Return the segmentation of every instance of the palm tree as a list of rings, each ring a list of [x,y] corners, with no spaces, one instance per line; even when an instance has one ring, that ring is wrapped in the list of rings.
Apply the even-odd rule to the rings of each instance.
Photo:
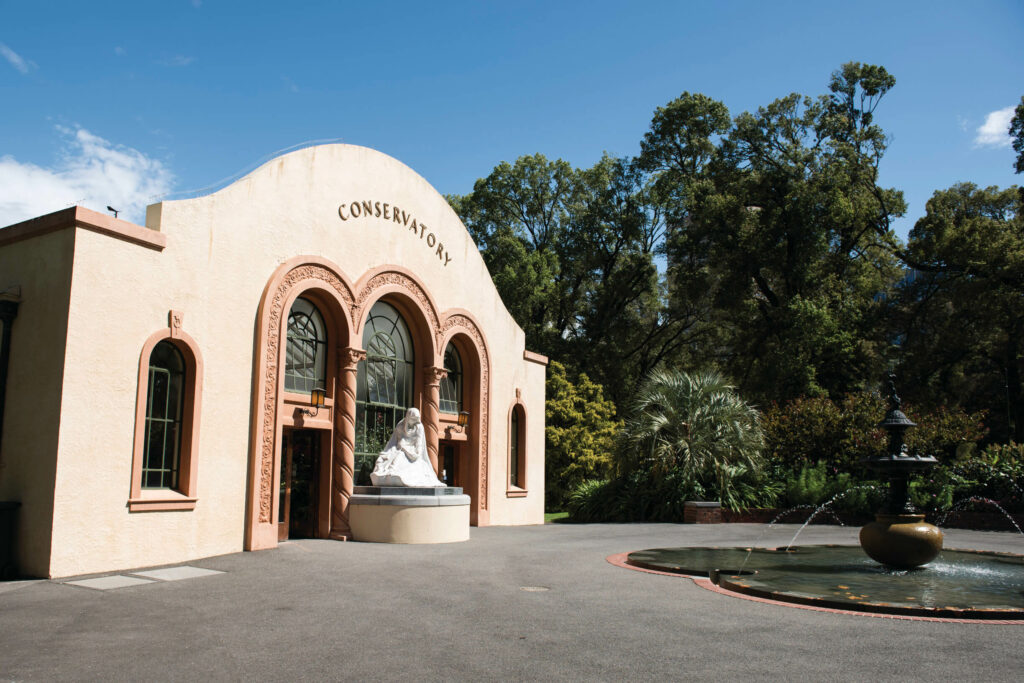
[[[720,497],[727,497],[731,491],[730,480],[738,474],[757,472],[762,464],[761,453],[764,443],[757,410],[742,400],[732,385],[716,371],[687,372],[659,370],[651,373],[640,388],[634,403],[633,416],[624,429],[624,453],[627,465],[643,467],[664,473],[675,471],[691,479],[716,482]]]

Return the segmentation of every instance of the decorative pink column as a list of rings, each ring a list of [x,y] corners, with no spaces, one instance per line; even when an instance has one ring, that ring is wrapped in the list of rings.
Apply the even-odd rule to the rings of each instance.
[[[447,371],[442,367],[426,367],[425,372],[425,387],[426,391],[422,421],[425,428],[426,445],[433,469],[436,474],[438,470],[439,426],[439,385],[441,380],[447,377]]]
[[[351,347],[338,349],[338,366],[341,370],[338,395],[335,400],[334,413],[334,457],[331,492],[332,498],[331,532],[330,537],[337,540],[348,540],[352,537],[349,522],[349,501],[353,491],[354,479],[354,455],[357,369],[359,362],[365,359],[367,352]]]

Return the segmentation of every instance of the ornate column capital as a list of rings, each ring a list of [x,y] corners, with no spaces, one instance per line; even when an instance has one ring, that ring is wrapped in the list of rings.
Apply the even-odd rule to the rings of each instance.
[[[366,356],[366,351],[353,347],[345,347],[339,350],[344,370],[355,370],[358,362],[365,360]]]
[[[431,387],[439,385],[441,380],[447,377],[448,371],[442,367],[431,366],[424,369],[424,376],[426,385]]]

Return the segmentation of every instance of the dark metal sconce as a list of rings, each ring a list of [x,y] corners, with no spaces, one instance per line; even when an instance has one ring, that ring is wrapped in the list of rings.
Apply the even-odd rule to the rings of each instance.
[[[324,406],[325,402],[326,392],[324,388],[317,387],[312,390],[311,395],[311,405],[315,407],[317,411],[312,411],[308,409],[302,409],[301,413],[310,417],[315,417],[318,413],[320,408]]]

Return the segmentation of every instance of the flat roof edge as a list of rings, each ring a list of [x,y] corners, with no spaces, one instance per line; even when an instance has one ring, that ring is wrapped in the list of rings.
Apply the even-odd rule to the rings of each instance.
[[[64,229],[77,227],[159,251],[166,247],[167,237],[160,232],[76,205],[68,208],[11,225],[0,229],[0,247],[10,244]]]
[[[524,360],[547,366],[549,363],[549,358],[541,354],[529,351],[530,350],[524,350],[523,355]]]

